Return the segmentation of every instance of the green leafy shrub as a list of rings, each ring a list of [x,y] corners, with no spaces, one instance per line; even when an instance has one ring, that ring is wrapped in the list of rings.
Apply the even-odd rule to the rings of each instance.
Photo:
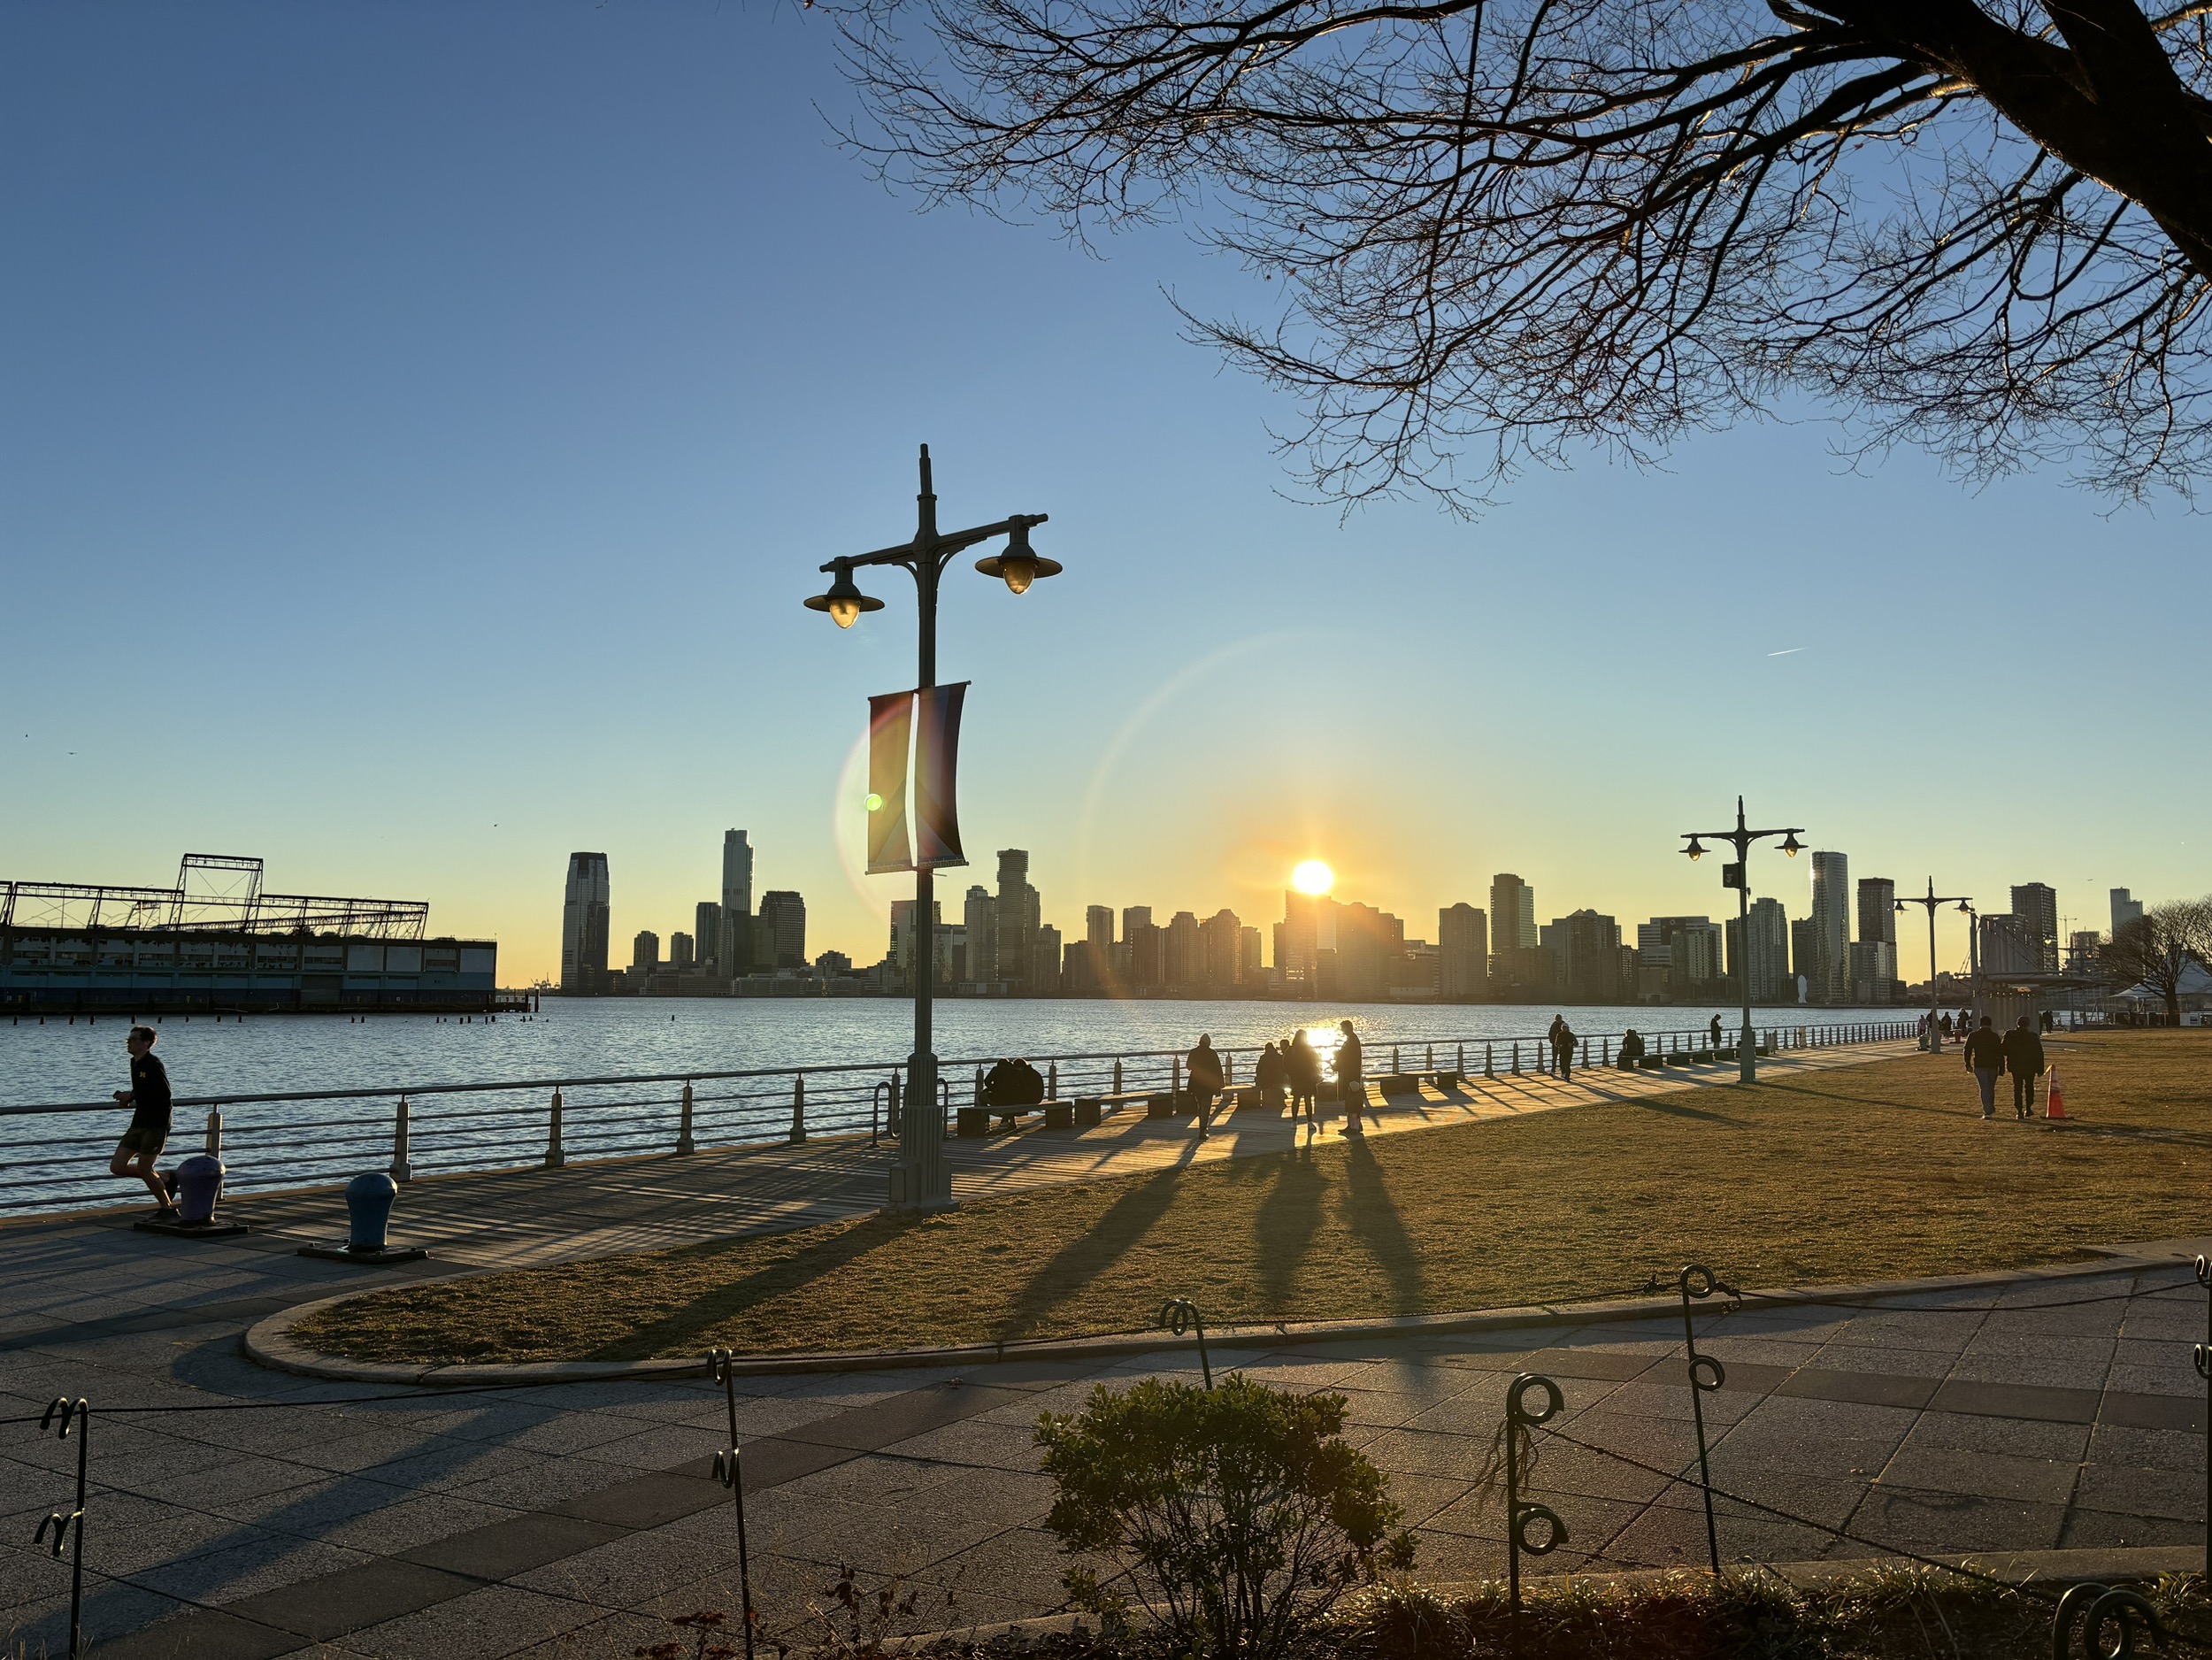
[[[1110,1584],[1089,1568],[1070,1569],[1065,1582],[1076,1605],[1110,1619],[1125,1618],[1133,1598],[1186,1654],[1258,1660],[1279,1654],[1322,1618],[1349,1587],[1412,1564],[1415,1547],[1381,1471],[1341,1437],[1347,1403],[1342,1395],[1295,1395],[1233,1375],[1210,1392],[1182,1382],[1142,1381],[1122,1392],[1100,1385],[1080,1414],[1041,1416],[1035,1433],[1057,1495],[1047,1523],[1068,1551],[1103,1555],[1121,1565]]]

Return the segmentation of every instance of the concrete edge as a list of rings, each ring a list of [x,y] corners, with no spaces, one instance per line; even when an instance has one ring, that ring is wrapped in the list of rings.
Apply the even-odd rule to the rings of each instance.
[[[1986,1553],[1936,1557],[1946,1564],[1974,1568],[2015,1584],[2143,1583],[2168,1573],[2197,1572],[2203,1567],[2202,1551],[2195,1547],[2152,1547]],[[1080,1613],[1058,1614],[944,1630],[888,1640],[881,1647],[886,1654],[918,1653],[942,1644],[982,1644],[1010,1638],[1031,1639],[1087,1629],[1094,1623]],[[1742,1564],[1729,1571],[1732,1578],[1773,1577],[1794,1589],[1809,1590],[1922,1567],[1906,1558],[1889,1556],[1845,1560]],[[1676,1568],[1540,1576],[1525,1579],[1525,1588],[1541,1592],[1571,1587],[1633,1587],[1678,1578],[1706,1579],[1704,1569]],[[1499,1580],[1413,1581],[1412,1588],[1448,1598],[1497,1587]],[[801,1655],[827,1651],[803,1648],[793,1651]]]
[[[548,1362],[448,1365],[357,1362],[321,1354],[295,1341],[289,1334],[296,1323],[327,1307],[394,1287],[367,1287],[303,1303],[264,1318],[245,1332],[242,1347],[250,1358],[272,1368],[332,1380],[461,1386],[663,1379],[700,1372],[705,1357],[616,1362]],[[1212,1349],[1265,1349],[1379,1337],[1416,1336],[1679,1317],[1679,1296],[1655,1296],[1430,1315],[1224,1327],[1207,1333]],[[1015,1361],[1109,1358],[1188,1347],[1190,1341],[1157,1332],[988,1345],[740,1356],[732,1364],[737,1375],[759,1376],[992,1364]],[[1758,1294],[1757,1308],[1803,1307],[1845,1301],[1874,1301],[2122,1274],[2175,1265],[2179,1258],[2119,1256],[2114,1249],[2094,1261],[1866,1284],[1795,1287]],[[1717,1297],[1693,1309],[1709,1316],[1740,1310]]]

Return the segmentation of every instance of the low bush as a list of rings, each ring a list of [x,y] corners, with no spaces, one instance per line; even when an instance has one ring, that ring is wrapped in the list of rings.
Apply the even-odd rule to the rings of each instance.
[[[1101,1384],[1079,1414],[1041,1416],[1036,1436],[1057,1494],[1047,1524],[1070,1552],[1102,1555],[1118,1564],[1110,1581],[1088,1567],[1071,1568],[1065,1580],[1074,1604],[1118,1623],[1141,1606],[1179,1653],[1223,1660],[1270,1660],[1310,1633],[1348,1588],[1413,1564],[1414,1547],[1381,1471],[1341,1437],[1347,1403],[1342,1395],[1295,1395],[1233,1375],[1211,1391],[1179,1382],[1145,1380],[1120,1392]]]

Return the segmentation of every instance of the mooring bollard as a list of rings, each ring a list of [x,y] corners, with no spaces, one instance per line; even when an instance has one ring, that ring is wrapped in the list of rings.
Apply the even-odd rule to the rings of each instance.
[[[396,1109],[393,1157],[388,1172],[395,1182],[403,1183],[411,1180],[410,1103],[403,1095],[398,1098]]]
[[[71,1660],[80,1660],[85,1652],[81,1618],[83,1558],[83,1530],[88,1494],[88,1472],[89,1404],[86,1399],[58,1397],[50,1402],[40,1419],[41,1433],[54,1426],[55,1413],[59,1412],[58,1438],[65,1441],[74,1431],[78,1438],[78,1456],[73,1509],[70,1513],[51,1512],[38,1524],[34,1544],[47,1543],[50,1529],[50,1554],[58,1561],[72,1544],[72,1588],[67,1654]]]
[[[741,1610],[747,1660],[754,1660],[753,1628],[755,1621],[750,1595],[743,1485],[733,1381],[733,1352],[725,1349],[715,1349],[709,1356],[710,1378],[725,1385],[728,1430],[727,1450],[714,1455],[713,1475],[732,1491],[735,1511],[741,1579]]]
[[[1187,1331],[1194,1331],[1198,1348],[1205,1388],[1210,1392],[1213,1387],[1210,1360],[1201,1313],[1196,1304],[1187,1298],[1169,1299],[1161,1308],[1160,1325],[1179,1337]]]
[[[680,1115],[679,1133],[675,1150],[679,1156],[694,1154],[695,1148],[694,1134],[694,1091],[692,1083],[687,1080],[683,1086],[680,1099]]]
[[[1566,1526],[1556,1513],[1545,1505],[1525,1502],[1521,1495],[1524,1450],[1533,1450],[1532,1430],[1556,1415],[1563,1407],[1563,1395],[1555,1382],[1545,1375],[1522,1373],[1509,1384],[1507,1399],[1508,1415],[1504,1443],[1509,1559],[1510,1643],[1517,1655],[1520,1648],[1521,1598],[1521,1556],[1543,1556],[1569,1541]],[[1525,1398],[1531,1391],[1541,1391],[1545,1403],[1532,1410]],[[1548,1533],[1541,1541],[1530,1535],[1529,1530],[1540,1522],[1548,1526]]]
[[[807,1139],[804,1112],[804,1093],[803,1074],[798,1074],[795,1076],[792,1122],[788,1140],[790,1145],[803,1145]]]
[[[562,1091],[557,1087],[553,1093],[550,1104],[549,1141],[544,1161],[545,1168],[560,1168],[565,1164],[563,1145],[564,1098]]]

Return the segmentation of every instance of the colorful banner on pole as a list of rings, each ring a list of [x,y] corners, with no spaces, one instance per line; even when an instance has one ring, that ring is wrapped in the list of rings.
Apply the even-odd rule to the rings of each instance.
[[[959,727],[968,682],[870,698],[868,872],[880,873],[965,865],[957,822],[956,770]],[[909,786],[914,835],[910,844]]]

